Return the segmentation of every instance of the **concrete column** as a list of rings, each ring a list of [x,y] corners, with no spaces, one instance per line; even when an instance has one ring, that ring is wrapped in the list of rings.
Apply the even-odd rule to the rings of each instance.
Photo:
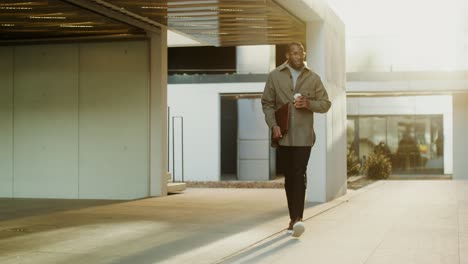
[[[466,159],[465,153],[468,148],[468,138],[466,137],[466,133],[468,130],[468,119],[466,118],[468,115],[468,93],[461,93],[453,96],[453,179],[458,180],[468,180],[468,165]]]
[[[167,180],[166,175],[168,171],[167,164],[167,75],[167,29],[162,29],[159,34],[153,33],[149,33],[150,41],[150,184],[150,196],[163,196],[167,195]]]
[[[452,98],[450,98],[450,110],[443,113],[443,136],[444,134],[443,141],[443,160],[444,174],[453,174],[453,161],[454,163],[453,155],[454,151],[453,150],[454,145],[453,136],[454,135],[453,131],[453,107]]]
[[[0,47],[0,73],[0,197],[6,197],[10,198],[13,197],[14,182],[13,173],[13,117],[14,69],[14,47]]]
[[[315,72],[319,74],[332,102],[332,106],[328,113],[324,114],[315,114],[315,130],[317,139],[312,151],[308,166],[307,175],[307,201],[314,202],[323,202],[331,200],[346,193],[347,186],[346,165],[346,103],[345,80],[344,35],[344,27],[342,24],[330,25],[322,21],[307,23],[307,40],[306,44],[308,65]]]

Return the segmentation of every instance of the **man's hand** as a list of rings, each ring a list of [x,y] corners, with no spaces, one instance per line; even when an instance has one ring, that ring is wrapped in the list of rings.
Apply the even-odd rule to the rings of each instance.
[[[296,109],[308,109],[309,107],[309,102],[306,97],[302,96],[300,96],[296,98],[294,102],[294,105]]]
[[[282,136],[281,130],[279,126],[274,126],[272,129],[273,137],[272,135],[274,141],[275,140],[280,140],[278,139],[282,138],[283,134]]]

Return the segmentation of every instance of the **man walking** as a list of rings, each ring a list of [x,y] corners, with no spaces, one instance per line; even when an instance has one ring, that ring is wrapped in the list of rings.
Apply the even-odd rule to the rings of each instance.
[[[285,184],[290,220],[287,232],[298,238],[305,230],[302,220],[303,216],[306,186],[306,170],[312,146],[315,142],[315,135],[313,126],[314,112],[321,113],[327,112],[331,106],[328,96],[319,76],[308,68],[304,63],[305,54],[303,45],[298,42],[291,42],[288,46],[286,55],[287,61],[269,74],[262,97],[263,110],[267,124],[272,131],[272,143],[279,146],[279,155],[284,166]],[[288,132],[283,136],[275,118],[275,111],[286,103],[290,103],[289,120]]]

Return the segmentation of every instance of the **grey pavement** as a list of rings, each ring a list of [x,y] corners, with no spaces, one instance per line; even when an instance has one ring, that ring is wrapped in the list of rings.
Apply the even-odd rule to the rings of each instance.
[[[237,263],[363,263],[370,264],[399,263],[433,263],[468,264],[468,181],[454,181],[448,180],[422,181],[380,181],[357,191],[351,191],[345,196],[324,204],[308,204],[304,214],[306,231],[299,239],[288,236],[285,231],[288,219],[284,189],[189,189],[183,193],[160,198],[152,198],[130,201],[54,200],[30,199],[0,199],[0,263]]]

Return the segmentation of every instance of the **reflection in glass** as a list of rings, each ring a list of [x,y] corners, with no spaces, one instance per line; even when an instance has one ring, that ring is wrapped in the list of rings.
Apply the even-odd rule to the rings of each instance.
[[[359,117],[359,156],[364,163],[370,154],[374,151],[375,147],[381,143],[386,143],[386,117]]]
[[[348,149],[353,147],[355,139],[355,130],[356,132],[355,124],[355,120],[353,119],[348,119],[347,122],[347,145]]]
[[[443,159],[443,119],[442,115],[420,115],[416,116],[372,116],[350,117],[348,120],[348,148],[352,148],[364,163],[366,159],[373,151],[378,149],[388,156],[392,162],[393,170],[393,174],[412,174],[435,173],[443,173],[444,168]],[[357,138],[359,144],[354,144]]]

